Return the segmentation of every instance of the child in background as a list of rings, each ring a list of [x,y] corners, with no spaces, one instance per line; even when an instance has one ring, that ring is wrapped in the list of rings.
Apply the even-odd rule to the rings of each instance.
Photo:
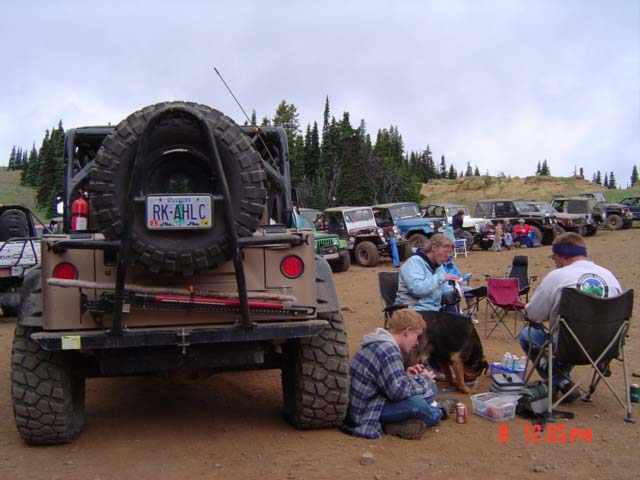
[[[493,243],[491,249],[493,251],[501,251],[501,245],[502,241],[503,233],[502,223],[498,222],[495,228],[495,234]]]

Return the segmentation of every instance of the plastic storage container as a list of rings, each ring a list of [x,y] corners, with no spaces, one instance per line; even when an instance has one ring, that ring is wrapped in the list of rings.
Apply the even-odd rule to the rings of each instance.
[[[518,401],[521,395],[502,395],[495,393],[482,393],[471,396],[473,412],[482,417],[494,422],[504,422],[514,418]]]

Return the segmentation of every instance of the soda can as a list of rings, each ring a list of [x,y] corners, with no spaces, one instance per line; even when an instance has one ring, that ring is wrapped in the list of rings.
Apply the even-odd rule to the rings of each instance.
[[[456,423],[461,424],[466,424],[467,422],[467,417],[466,406],[462,403],[460,402],[456,404]]]
[[[640,403],[640,385],[636,384],[631,384],[630,387],[630,401],[633,403]]]

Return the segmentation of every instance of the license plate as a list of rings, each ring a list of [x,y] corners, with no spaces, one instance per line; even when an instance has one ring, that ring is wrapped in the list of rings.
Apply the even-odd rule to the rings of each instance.
[[[148,196],[146,202],[146,222],[148,230],[204,229],[212,228],[213,211],[212,197],[206,194],[199,195],[156,195]]]

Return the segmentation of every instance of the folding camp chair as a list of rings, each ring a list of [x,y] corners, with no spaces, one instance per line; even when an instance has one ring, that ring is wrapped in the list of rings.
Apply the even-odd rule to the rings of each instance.
[[[395,302],[398,286],[398,278],[399,274],[398,271],[380,271],[378,275],[380,296],[383,308],[384,316],[384,326],[387,327],[387,323],[394,311],[403,308],[407,308],[407,305],[394,304]]]
[[[542,347],[525,378],[527,382],[533,371],[543,358],[547,359],[548,402],[547,421],[553,421],[553,408],[574,392],[587,377],[592,369],[587,370],[554,404],[552,400],[553,394],[552,383],[554,363],[561,362],[567,365],[590,365],[593,370],[593,375],[587,393],[583,400],[589,402],[601,378],[618,401],[628,411],[624,421],[635,423],[632,413],[628,380],[626,358],[624,354],[624,345],[633,309],[633,290],[628,290],[619,296],[608,298],[598,297],[584,293],[572,288],[563,288],[558,314],[558,321],[549,335],[549,339]],[[624,402],[607,379],[611,375],[610,362],[615,359],[623,363],[624,389]]]
[[[518,317],[524,318],[523,313],[525,304],[519,300],[519,288],[518,279],[514,278],[510,278],[488,277],[487,284],[486,319],[484,333],[487,339],[498,327],[502,326],[509,334],[511,339],[515,338],[517,331],[517,323]],[[511,312],[514,312],[514,327],[512,331],[505,321],[505,317]],[[488,325],[493,317],[495,324],[488,333]]]
[[[453,240],[454,244],[454,248],[453,253],[455,259],[459,255],[463,255],[466,257],[468,256],[468,252],[466,239],[457,239],[451,226],[447,226],[445,229],[445,234]]]
[[[537,276],[528,276],[528,257],[526,256],[518,255],[513,257],[511,269],[508,274],[508,278],[517,278],[519,282],[519,297],[525,296],[525,303],[528,302],[528,297],[530,289],[532,283],[537,280]]]

